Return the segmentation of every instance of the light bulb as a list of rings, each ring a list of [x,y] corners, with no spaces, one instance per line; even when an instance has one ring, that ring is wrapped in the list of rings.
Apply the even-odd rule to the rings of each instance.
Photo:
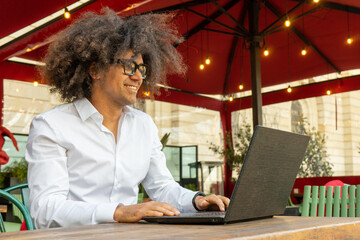
[[[38,85],[38,81],[34,81],[33,84],[36,88]]]
[[[67,7],[65,7],[64,12],[64,17],[67,19],[69,19],[71,16],[70,12],[68,11]]]
[[[243,84],[240,84],[239,87],[240,90],[243,90],[244,87]]]
[[[290,93],[292,92],[292,87],[291,89],[290,84],[287,89],[287,92]]]
[[[314,3],[319,3],[319,0],[313,0]]]
[[[204,69],[204,64],[202,62],[199,67],[201,71],[202,70]]]
[[[301,53],[304,57],[307,53],[306,49],[303,49],[301,52]]]
[[[347,38],[347,43],[350,44],[351,44],[353,40],[352,39],[350,36]]]
[[[268,56],[269,55],[269,51],[266,47],[264,51],[264,56]]]
[[[326,92],[327,95],[331,95],[331,90],[329,88]]]
[[[207,57],[205,61],[205,62],[208,66],[210,63],[211,62],[209,57]]]
[[[150,96],[150,91],[144,91],[143,94],[148,97]]]
[[[231,95],[229,98],[230,103],[231,102],[233,101],[233,97]]]
[[[286,27],[290,27],[291,23],[290,19],[289,18],[288,16],[286,22],[285,20],[285,25]]]

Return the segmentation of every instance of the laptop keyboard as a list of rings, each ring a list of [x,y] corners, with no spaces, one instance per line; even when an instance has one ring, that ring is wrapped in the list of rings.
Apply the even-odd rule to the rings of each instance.
[[[180,216],[185,217],[191,216],[192,217],[212,217],[225,216],[225,212],[215,211],[202,211],[204,212],[188,213],[184,213],[180,214]]]

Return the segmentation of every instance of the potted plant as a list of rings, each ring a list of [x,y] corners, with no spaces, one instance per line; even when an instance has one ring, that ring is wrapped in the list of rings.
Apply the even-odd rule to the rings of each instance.
[[[25,183],[27,180],[27,174],[28,166],[26,160],[25,162],[25,158],[21,158],[20,160],[12,162],[12,163],[7,165],[2,168],[0,175],[0,188],[4,188],[22,183]]]
[[[237,176],[240,171],[252,136],[251,125],[244,122],[239,128],[239,130],[236,134],[235,133],[233,139],[230,132],[226,132],[226,144],[224,147],[218,146],[214,143],[210,143],[209,149],[213,151],[217,155],[221,157],[225,157],[227,163],[231,170],[236,172]],[[232,182],[236,182],[236,178],[231,178]]]
[[[307,148],[305,154],[304,159],[301,164],[297,177],[303,178],[304,177],[317,177],[332,176],[333,172],[332,171],[332,166],[334,165],[327,161],[328,156],[326,148],[326,138],[324,134],[322,134],[313,127],[311,128],[309,123],[301,114],[300,116],[295,131],[300,134],[304,134],[310,136],[310,140]]]

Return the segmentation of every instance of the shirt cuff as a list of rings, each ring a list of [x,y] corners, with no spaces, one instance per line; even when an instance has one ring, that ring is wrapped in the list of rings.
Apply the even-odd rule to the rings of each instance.
[[[194,195],[194,196],[192,200],[193,207],[198,211],[202,211],[198,209],[196,205],[195,200],[197,196],[205,196],[207,195],[200,191],[198,192]]]
[[[111,203],[107,204],[102,204],[98,205],[96,210],[94,216],[93,222],[96,224],[110,222],[115,222],[114,218],[114,214],[116,209],[119,204],[117,203]]]

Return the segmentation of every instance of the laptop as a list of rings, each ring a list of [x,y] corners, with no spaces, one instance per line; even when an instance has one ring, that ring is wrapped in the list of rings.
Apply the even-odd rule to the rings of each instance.
[[[304,156],[310,137],[294,133],[274,129],[261,126],[256,126],[245,158],[231,197],[229,206],[225,212],[211,212],[203,211],[195,213],[182,213],[178,216],[146,217],[142,218],[148,222],[167,223],[190,224],[223,224],[272,217],[275,215],[280,215],[284,213],[288,199],[295,181],[297,173]]]

